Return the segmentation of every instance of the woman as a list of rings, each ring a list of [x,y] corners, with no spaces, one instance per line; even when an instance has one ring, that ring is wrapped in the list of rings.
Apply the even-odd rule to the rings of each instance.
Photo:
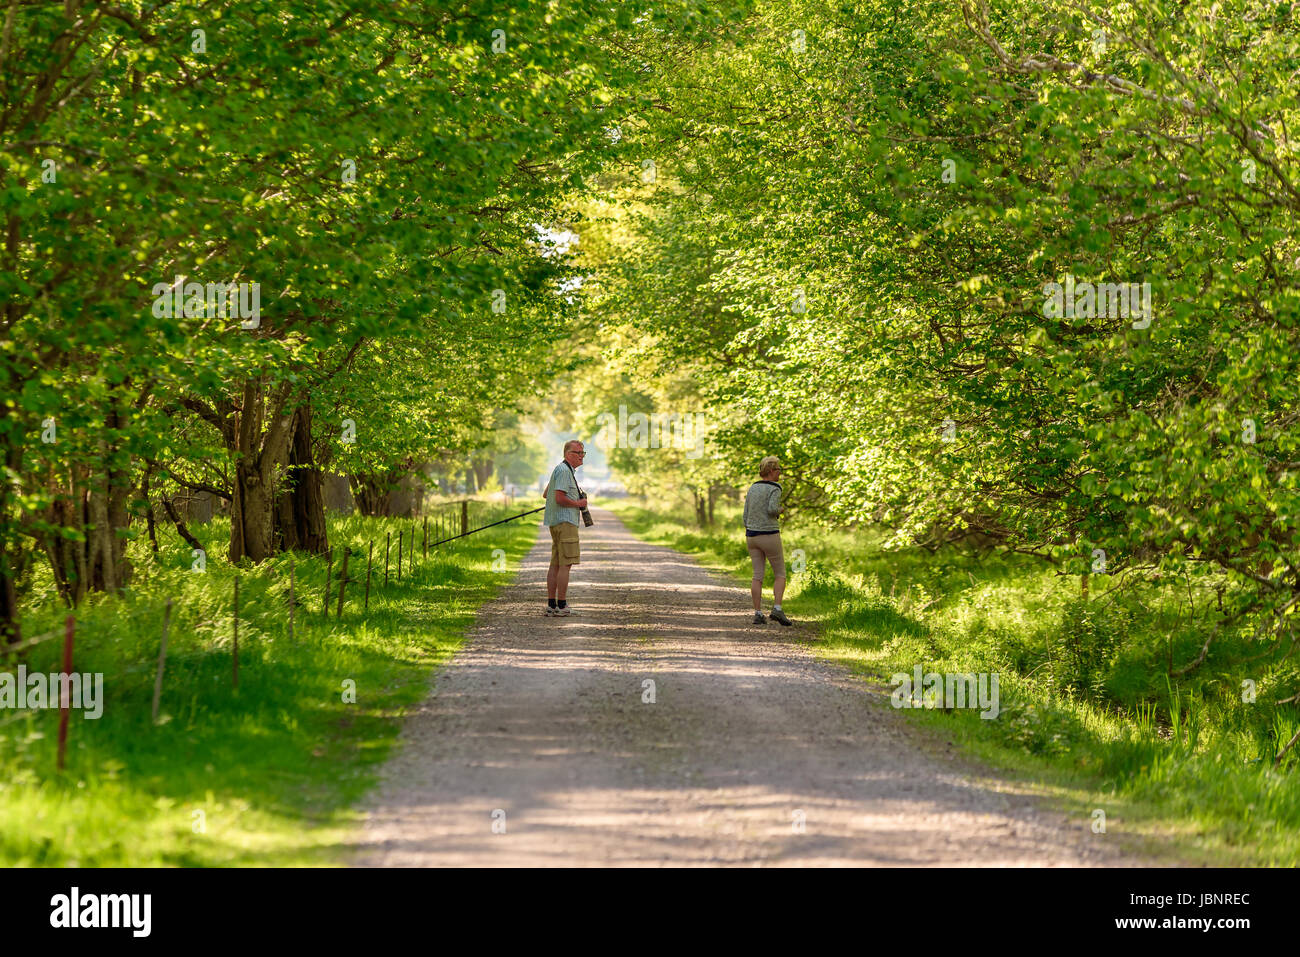
[[[764,624],[766,620],[761,610],[761,594],[766,562],[771,564],[774,574],[774,604],[770,617],[784,626],[793,624],[783,612],[781,605],[786,579],[778,519],[782,511],[780,501],[782,488],[777,481],[781,471],[778,460],[775,456],[767,456],[760,463],[759,470],[760,480],[752,485],[747,492],[744,510],[744,523],[746,530],[746,542],[753,568],[751,589],[754,611],[753,624]]]

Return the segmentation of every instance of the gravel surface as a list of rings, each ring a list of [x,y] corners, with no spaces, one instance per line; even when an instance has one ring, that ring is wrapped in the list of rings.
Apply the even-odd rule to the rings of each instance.
[[[583,563],[575,568],[570,590],[576,613],[567,619],[543,616],[549,538],[544,529],[514,583],[483,609],[460,654],[437,674],[430,695],[405,723],[400,743],[364,809],[369,813],[353,861],[366,866],[850,865],[1022,866],[1142,864],[1123,855],[1113,837],[1092,834],[1088,817],[1067,820],[946,749],[946,742],[906,726],[904,716],[848,673],[811,655],[796,603],[787,608],[796,626],[753,625],[748,593],[673,550],[640,542],[608,510],[592,509],[597,525],[582,532]]]

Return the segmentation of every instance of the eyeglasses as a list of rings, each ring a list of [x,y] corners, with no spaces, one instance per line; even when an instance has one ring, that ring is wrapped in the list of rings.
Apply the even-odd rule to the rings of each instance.
[[[582,456],[585,456],[585,450],[570,450],[569,454],[574,454]]]

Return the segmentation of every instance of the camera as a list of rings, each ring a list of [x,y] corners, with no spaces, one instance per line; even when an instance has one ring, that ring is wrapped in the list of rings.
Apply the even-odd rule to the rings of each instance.
[[[595,523],[587,507],[582,507],[580,510],[585,527],[590,527]],[[578,493],[580,499],[586,499],[586,493],[579,488]]]

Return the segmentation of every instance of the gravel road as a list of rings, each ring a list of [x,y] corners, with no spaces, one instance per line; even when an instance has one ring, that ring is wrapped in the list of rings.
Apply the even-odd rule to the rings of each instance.
[[[365,866],[853,865],[994,866],[1143,864],[1122,854],[1114,838],[1092,833],[1085,815],[1067,821],[912,727],[859,679],[811,655],[796,603],[788,607],[796,627],[751,625],[748,593],[673,550],[640,542],[608,510],[592,509],[597,524],[583,533],[583,563],[574,570],[570,593],[576,613],[567,619],[543,616],[549,538],[544,529],[514,582],[485,607],[459,655],[436,675],[427,700],[407,718],[401,740],[369,799],[353,862]]]

